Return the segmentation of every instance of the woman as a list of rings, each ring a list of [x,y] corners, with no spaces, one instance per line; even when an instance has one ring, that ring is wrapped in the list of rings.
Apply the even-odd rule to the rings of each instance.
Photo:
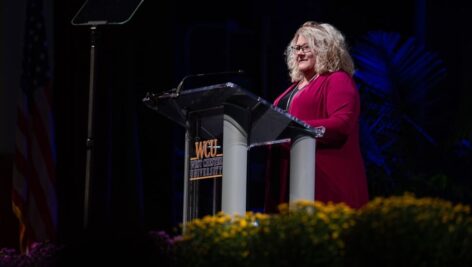
[[[274,104],[314,127],[324,126],[326,130],[323,137],[317,139],[315,175],[315,200],[338,203],[343,202],[354,208],[359,208],[368,201],[368,191],[363,159],[361,154],[359,140],[359,123],[360,103],[358,91],[352,77],[354,70],[354,65],[352,59],[347,50],[344,37],[335,27],[326,23],[318,23],[309,21],[305,23],[297,30],[286,51],[286,59],[291,80],[293,84],[276,99]],[[288,171],[288,152],[277,151],[281,161],[278,165],[282,183],[279,202],[283,202],[286,197],[286,183]]]

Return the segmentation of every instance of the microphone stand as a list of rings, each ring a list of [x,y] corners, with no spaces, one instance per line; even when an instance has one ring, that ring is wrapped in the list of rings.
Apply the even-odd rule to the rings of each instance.
[[[83,226],[86,230],[88,226],[89,217],[90,193],[90,184],[92,169],[93,150],[94,142],[93,130],[94,108],[94,101],[95,79],[95,63],[96,37],[97,25],[92,25],[90,28],[90,60],[89,85],[88,106],[87,127],[86,150],[86,162],[85,177],[84,200],[84,217]]]
[[[95,67],[97,27],[100,25],[121,25],[127,23],[133,16],[144,0],[110,1],[99,1],[85,0],[84,4],[80,8],[71,21],[72,25],[81,26],[88,26],[90,29],[90,62],[89,85],[88,105],[87,128],[86,151],[86,159],[84,191],[84,207],[83,225],[84,229],[89,228],[89,213],[91,190],[90,191],[93,165],[94,137],[93,125],[94,111],[95,75],[96,72]]]

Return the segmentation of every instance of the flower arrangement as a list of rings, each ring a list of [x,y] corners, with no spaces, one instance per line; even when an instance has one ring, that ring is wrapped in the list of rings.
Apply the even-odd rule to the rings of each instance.
[[[249,263],[251,242],[255,240],[262,228],[258,227],[269,217],[265,214],[248,212],[243,216],[237,215],[232,218],[228,215],[221,213],[214,216],[206,216],[201,219],[197,219],[186,225],[185,231],[180,241],[175,242],[176,257],[179,266],[212,266],[224,262],[226,266],[245,266]]]
[[[472,218],[470,206],[452,203],[438,198],[416,198],[412,193],[385,198],[376,198],[359,210],[353,210],[343,204],[338,204],[304,201],[280,205],[278,214],[266,214],[249,212],[244,215],[229,216],[223,213],[194,220],[186,224],[183,234],[172,237],[163,231],[153,231],[148,234],[153,242],[150,255],[140,253],[135,255],[149,256],[149,262],[158,262],[160,266],[244,266],[272,267],[287,266],[396,266],[450,266],[459,267],[472,265]],[[35,267],[58,266],[62,247],[46,242],[34,244],[26,254],[22,254],[13,249],[0,249],[0,267]],[[136,248],[140,251],[149,248],[145,246]]]
[[[342,204],[338,204],[303,201],[279,206],[280,213],[271,215],[248,213],[243,216],[231,217],[222,213],[195,220],[186,225],[186,230],[180,240],[175,242],[174,251],[178,266],[214,266],[218,265],[231,266],[455,266],[472,266],[472,219],[469,206],[450,202],[435,198],[418,198],[408,193],[404,195],[375,199],[359,210],[353,210]]]
[[[6,248],[0,249],[0,267],[46,267],[55,266],[57,259],[58,253],[62,248],[50,242],[39,242],[31,245],[27,253],[23,254],[14,249],[10,248]]]
[[[354,225],[353,215],[354,211],[344,204],[324,204],[320,202],[304,201],[299,201],[291,204],[283,204],[279,206],[280,213],[272,216],[266,221],[265,230],[260,233],[258,239],[258,244],[253,248],[255,257],[254,263],[258,266],[342,266],[345,244],[342,236],[344,231]]]
[[[270,216],[266,214],[248,212],[243,216],[231,217],[222,213],[215,216],[207,216],[202,219],[195,220],[187,224],[185,232],[181,241],[176,243],[176,259],[180,259],[178,266],[214,266],[222,263],[226,266],[311,266],[315,265],[336,266],[341,266],[344,246],[344,242],[341,237],[342,230],[348,228],[355,222],[351,219],[353,211],[343,204],[332,204],[324,205],[318,202],[299,201],[290,205],[285,204],[280,206],[280,214]]]
[[[347,259],[351,262],[351,266],[472,266],[472,219],[469,206],[458,204],[454,205],[450,202],[436,198],[417,198],[412,194],[407,193],[402,196],[397,196],[386,198],[377,198],[371,201],[356,214],[356,226],[350,229],[346,236],[347,244]]]

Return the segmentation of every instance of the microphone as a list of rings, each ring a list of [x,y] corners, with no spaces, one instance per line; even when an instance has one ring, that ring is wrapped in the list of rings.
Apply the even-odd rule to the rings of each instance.
[[[149,108],[157,111],[157,106],[156,95],[153,93],[147,92],[145,96],[142,100],[143,103]]]
[[[242,69],[237,71],[233,71],[217,72],[208,73],[190,74],[185,76],[179,83],[177,87],[163,92],[158,94],[147,92],[145,96],[142,101],[146,106],[152,109],[157,111],[158,107],[158,103],[159,99],[172,98],[177,98],[179,95],[187,80],[195,78],[208,77],[228,75],[241,75],[245,73]]]
[[[174,92],[175,93],[175,97],[178,97],[185,83],[188,79],[200,77],[210,77],[215,76],[230,75],[234,74],[233,75],[237,74],[239,75],[244,74],[244,71],[243,70],[240,70],[236,71],[229,71],[221,72],[203,73],[186,75],[180,82],[176,88]]]

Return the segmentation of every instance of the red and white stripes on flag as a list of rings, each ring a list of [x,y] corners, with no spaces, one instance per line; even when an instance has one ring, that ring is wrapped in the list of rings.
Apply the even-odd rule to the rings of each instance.
[[[17,124],[15,153],[13,173],[12,204],[13,210],[20,222],[20,246],[23,252],[34,242],[49,241],[54,241],[56,236],[57,222],[57,205],[55,171],[56,161],[56,155],[54,131],[54,121],[52,112],[51,79],[46,36],[46,31],[43,14],[43,5],[42,0],[28,0],[27,4],[22,66],[21,87],[17,110]]]

